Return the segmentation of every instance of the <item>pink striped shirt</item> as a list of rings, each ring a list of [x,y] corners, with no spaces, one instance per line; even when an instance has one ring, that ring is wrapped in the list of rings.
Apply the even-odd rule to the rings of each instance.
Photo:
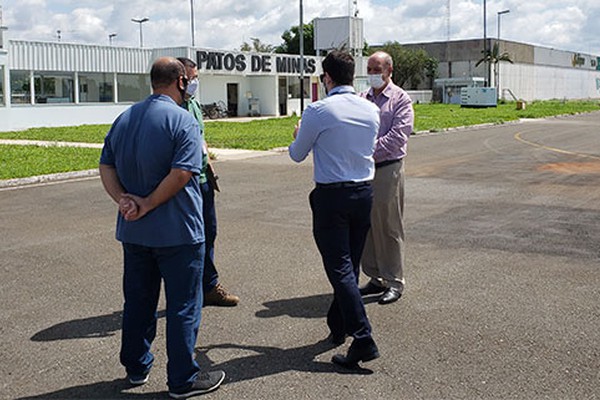
[[[404,158],[407,152],[407,141],[413,131],[414,123],[414,112],[411,99],[405,91],[390,81],[390,82],[378,96],[374,96],[372,88],[365,92],[361,93],[361,96],[375,103],[380,109],[380,125],[376,143],[375,151],[373,156],[376,163]]]

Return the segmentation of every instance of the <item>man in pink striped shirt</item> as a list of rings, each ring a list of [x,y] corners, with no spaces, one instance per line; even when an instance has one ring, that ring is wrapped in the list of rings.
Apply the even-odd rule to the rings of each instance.
[[[371,228],[368,234],[361,262],[363,271],[371,280],[360,289],[361,295],[381,294],[378,304],[388,304],[397,301],[402,295],[405,283],[403,272],[404,264],[404,247],[405,239],[403,219],[404,199],[404,158],[407,152],[407,141],[413,130],[414,122],[414,113],[411,99],[407,93],[392,82],[393,61],[390,55],[384,52],[378,51],[369,57],[367,67],[370,89],[360,95],[376,104],[380,110],[380,123],[374,155],[376,169],[373,183],[374,195],[371,217]]]

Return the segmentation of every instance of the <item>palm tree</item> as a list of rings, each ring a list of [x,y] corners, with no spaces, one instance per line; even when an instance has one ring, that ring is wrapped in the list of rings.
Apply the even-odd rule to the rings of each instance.
[[[494,64],[494,75],[496,87],[498,88],[498,66],[499,62],[504,61],[514,64],[508,52],[500,53],[499,47],[499,43],[495,42],[491,50],[481,51],[485,55],[475,64],[475,68],[476,67],[485,62],[487,66],[488,65]]]

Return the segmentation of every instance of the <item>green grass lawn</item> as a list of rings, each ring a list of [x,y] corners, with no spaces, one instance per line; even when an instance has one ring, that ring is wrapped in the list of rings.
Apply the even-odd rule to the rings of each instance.
[[[494,108],[462,108],[458,105],[436,104],[415,104],[415,131],[441,131],[448,128],[489,123],[498,124],[523,118],[541,118],[556,115],[572,114],[600,110],[600,103],[596,101],[540,101],[526,104],[526,110],[517,110],[514,102],[500,104]],[[97,168],[100,150],[92,149],[54,148],[30,146],[2,146],[0,157],[0,179],[4,179],[52,173]],[[292,140],[292,133],[298,117],[264,119],[245,122],[206,121],[206,137],[209,147],[218,148],[264,150],[288,146]],[[37,128],[13,132],[0,132],[0,139],[17,139],[97,143],[102,143],[110,125],[84,125],[75,127]]]
[[[569,102],[555,101],[540,101],[527,104],[525,110],[517,110],[515,102],[500,104],[494,108],[462,108],[458,105],[436,104],[415,104],[415,131],[440,131],[448,128],[482,124],[486,123],[499,124],[510,121],[527,118],[541,118],[558,115],[573,114],[600,110],[600,103],[596,101],[573,101]]]
[[[256,120],[248,122],[227,122],[210,120],[206,121],[206,139],[210,147],[221,148],[258,150],[266,150],[289,145],[292,140],[292,133],[298,117],[288,117],[286,118],[277,118]],[[111,125],[83,125],[74,127],[31,128],[23,131],[0,132],[0,139],[13,139],[95,143],[102,143]]]
[[[7,179],[27,177],[41,175],[63,172],[76,171],[97,168],[100,155],[100,149],[77,148],[71,147],[50,147],[30,146],[0,145],[0,179]]]

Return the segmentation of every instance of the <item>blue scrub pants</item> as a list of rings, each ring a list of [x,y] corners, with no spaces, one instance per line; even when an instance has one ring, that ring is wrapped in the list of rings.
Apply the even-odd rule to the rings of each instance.
[[[371,342],[371,327],[367,317],[363,301],[359,291],[358,284],[360,261],[366,237],[370,227],[370,215],[372,203],[372,187],[367,184],[359,187],[339,188],[315,188],[311,193],[309,198],[313,215],[313,234],[318,248],[321,254],[326,273],[334,292],[334,298],[327,315],[327,323],[333,335],[339,337],[346,334],[352,336],[358,342]]]
[[[164,282],[167,308],[166,312],[167,372],[169,390],[185,388],[194,381],[199,371],[194,351],[201,318],[202,300],[202,279],[204,252],[204,243],[162,248],[155,248],[123,243],[124,255],[124,266],[123,287],[125,300],[122,325],[122,344],[119,359],[129,375],[138,375],[148,372],[153,365],[154,357],[150,349],[156,334],[157,318],[157,309],[162,279]]]

